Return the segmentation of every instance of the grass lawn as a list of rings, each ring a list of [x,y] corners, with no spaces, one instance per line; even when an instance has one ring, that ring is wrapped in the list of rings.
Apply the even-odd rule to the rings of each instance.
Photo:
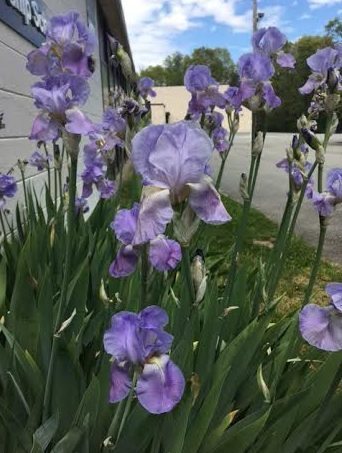
[[[307,244],[300,238],[294,237],[287,255],[287,259],[284,268],[281,282],[278,289],[277,295],[283,297],[278,307],[280,314],[287,312],[301,305],[315,253],[315,249]],[[234,243],[235,235],[242,209],[241,205],[227,197],[222,196],[223,201],[233,219],[230,223],[218,226],[205,225],[202,233],[210,243],[210,254],[209,263],[221,275],[227,275],[230,259],[224,257]],[[252,267],[257,266],[261,258],[265,262],[270,252],[278,230],[277,224],[270,220],[259,211],[252,209],[248,226],[243,256],[239,258]],[[328,299],[324,290],[326,283],[333,281],[342,282],[342,266],[322,260],[319,274],[313,294],[312,302],[322,304],[328,303]]]

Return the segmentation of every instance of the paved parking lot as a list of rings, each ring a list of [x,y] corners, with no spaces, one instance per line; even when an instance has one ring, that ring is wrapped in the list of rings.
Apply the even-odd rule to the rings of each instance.
[[[253,206],[261,211],[274,221],[280,222],[286,201],[288,178],[285,172],[274,165],[285,156],[285,150],[291,142],[292,134],[282,133],[270,133],[267,135],[254,198]],[[222,190],[234,199],[240,201],[239,188],[239,179],[242,172],[248,172],[250,157],[250,134],[239,134],[227,162],[221,186]],[[326,239],[324,251],[324,257],[335,262],[342,263],[342,205],[340,205],[331,220]],[[297,224],[296,233],[302,237],[310,244],[314,246],[318,243],[319,223],[317,214],[309,201],[305,199]],[[326,170],[342,166],[342,135],[336,135],[331,139],[326,156]],[[220,160],[219,156],[215,155],[213,163],[214,173],[218,171]],[[309,160],[314,161],[314,151]]]

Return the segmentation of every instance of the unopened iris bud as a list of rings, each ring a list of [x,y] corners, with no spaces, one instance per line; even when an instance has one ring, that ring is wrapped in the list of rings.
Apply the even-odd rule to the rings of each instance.
[[[289,162],[293,162],[294,158],[294,153],[292,148],[287,148],[286,151],[287,159]]]
[[[174,235],[178,242],[184,246],[188,246],[193,236],[196,232],[200,223],[200,220],[188,205],[187,205],[182,214],[176,213],[174,214],[173,221],[174,231]]]
[[[104,284],[104,280],[102,279],[101,279],[101,283],[99,293],[99,297],[102,302],[107,306],[108,304],[113,302],[113,300],[109,298],[106,292]]]
[[[244,173],[242,173],[240,179],[240,183],[239,185],[241,197],[245,200],[247,200],[249,199],[248,188],[248,182],[247,175]]]
[[[195,304],[199,304],[203,300],[205,293],[207,285],[206,269],[203,251],[201,249],[197,249],[193,258],[191,265],[191,274],[196,296]]]
[[[297,135],[293,135],[292,141],[292,145],[291,145],[293,150],[297,149],[299,146],[299,139]]]
[[[338,83],[339,79],[335,69],[334,68],[330,68],[328,69],[327,82],[328,88],[331,93],[332,93],[336,90]]]
[[[297,127],[298,131],[300,131],[304,128],[307,128],[309,123],[305,115],[301,115],[301,116],[297,121]]]
[[[301,133],[306,142],[310,147],[316,151],[319,151],[322,146],[322,145],[319,139],[318,138],[310,129],[306,128],[302,128],[301,131]]]
[[[264,144],[264,140],[263,133],[260,131],[258,131],[258,132],[255,138],[254,138],[252,150],[252,155],[256,157],[260,155],[262,152]]]
[[[240,118],[238,113],[236,112],[235,111],[234,118],[232,125],[232,133],[235,134],[238,132],[239,128]]]

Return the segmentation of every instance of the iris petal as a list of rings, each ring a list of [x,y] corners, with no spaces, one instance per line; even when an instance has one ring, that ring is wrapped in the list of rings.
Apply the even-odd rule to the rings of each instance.
[[[109,274],[114,278],[127,277],[135,271],[138,260],[138,253],[134,250],[132,246],[124,246],[119,249],[117,256],[110,266],[109,270]]]
[[[167,355],[162,356],[153,358],[150,362],[145,365],[142,373],[138,379],[136,391],[139,402],[148,412],[155,414],[170,412],[181,399],[184,391],[185,383],[184,377],[180,369],[171,361]]]
[[[231,220],[231,218],[227,212],[222,202],[219,194],[213,185],[209,177],[204,177],[200,183],[194,184],[189,184],[190,189],[189,204],[198,217],[205,222],[211,224],[221,224]]]
[[[111,375],[110,373],[111,381],[109,397],[109,403],[115,403],[120,401],[127,397],[131,388],[131,380],[128,373],[129,370],[127,365],[120,365],[118,362],[114,361],[111,368]]]
[[[168,190],[160,190],[145,196],[142,201],[138,218],[136,231],[133,239],[132,244],[136,245],[148,242],[160,234],[164,233],[167,225],[171,220],[173,216],[173,212],[170,201],[170,195]]]
[[[332,306],[320,307],[314,304],[308,304],[301,310],[299,317],[299,325],[301,334],[308,343],[317,348],[327,351],[338,351],[342,349],[342,314]]]
[[[331,301],[335,308],[340,311],[342,312],[342,283],[331,283],[326,286],[326,290],[327,294],[331,297]]]
[[[113,315],[111,322],[111,327],[104,333],[104,348],[107,353],[111,355],[120,362],[127,361],[134,364],[141,363],[145,357],[145,353],[138,330],[139,326],[139,320],[138,315],[127,311],[123,311]]]

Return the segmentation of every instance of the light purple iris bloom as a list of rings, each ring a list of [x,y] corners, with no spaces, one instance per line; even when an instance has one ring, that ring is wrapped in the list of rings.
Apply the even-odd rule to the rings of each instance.
[[[89,86],[86,81],[75,76],[61,75],[62,76],[51,77],[44,81],[34,84],[31,91],[37,108],[41,109],[41,111],[34,121],[31,132],[30,139],[46,141],[54,140],[59,137],[60,131],[67,121],[67,111],[70,109],[77,110],[76,107],[85,103],[89,95]]]
[[[115,259],[111,265],[109,271],[110,275],[115,278],[126,277],[135,271],[138,262],[140,251],[140,246],[133,246],[135,236],[137,232],[141,210],[141,205],[135,202],[132,208],[119,210],[111,226],[122,245]],[[148,251],[149,260],[152,266],[160,272],[169,271],[176,268],[182,257],[180,245],[175,241],[169,239],[162,235],[159,235],[150,241]]]
[[[154,80],[149,77],[144,77],[140,79],[139,79],[137,87],[139,93],[145,100],[148,96],[152,97],[156,97],[156,93],[153,89],[154,85]]]
[[[32,166],[36,167],[38,171],[43,171],[43,170],[48,168],[49,166],[49,161],[51,161],[53,156],[44,154],[38,151],[35,151],[31,156],[29,159],[29,164]]]
[[[184,78],[184,84],[189,92],[191,93],[191,99],[188,108],[188,113],[195,119],[199,117],[203,113],[205,113],[215,107],[224,108],[226,104],[226,100],[223,94],[219,92],[219,85],[211,75],[210,68],[204,65],[191,65],[186,71]]]
[[[140,244],[149,241],[165,231],[166,225],[172,220],[173,214],[172,204],[176,204],[187,200],[190,206],[200,219],[207,223],[214,224],[221,224],[231,220],[221,201],[220,196],[206,172],[213,149],[213,143],[205,132],[195,123],[191,121],[182,121],[172,124],[148,126],[136,134],[132,142],[132,160],[135,170],[142,178],[144,186],[152,186],[159,189],[143,198],[135,236],[132,244]]]
[[[117,313],[112,317],[111,326],[104,334],[104,348],[114,359],[111,370],[111,382],[109,399],[110,403],[116,403],[127,397],[132,388],[132,378],[134,371],[138,374],[135,390],[138,401],[147,411],[153,414],[159,414],[170,412],[181,399],[185,388],[185,380],[181,371],[170,359],[168,354],[172,344],[173,336],[163,330],[168,321],[167,313],[158,306],[149,306],[137,314],[125,311]]]
[[[111,198],[115,195],[117,188],[115,182],[106,178],[105,175],[105,170],[103,158],[97,153],[96,146],[95,148],[91,145],[86,145],[84,151],[84,158],[85,168],[81,175],[83,182],[82,198],[89,198],[93,192],[93,186],[94,184],[100,194],[100,198],[105,199]]]
[[[91,56],[95,49],[96,45],[95,31],[87,27],[80,21],[78,12],[71,12],[63,16],[54,16],[49,22],[47,29],[47,39],[40,49],[34,50],[28,54],[27,68],[32,74],[45,77],[57,75],[63,73],[76,75],[82,78],[89,78],[93,72],[92,61]]]
[[[326,184],[327,186],[327,190],[321,193],[313,191],[310,197],[315,208],[319,214],[323,217],[327,217],[331,216],[334,212],[336,205],[342,203],[342,169],[333,169],[328,172]]]
[[[326,291],[330,298],[330,304],[324,308],[314,304],[308,304],[302,309],[299,315],[299,326],[301,334],[308,343],[315,347],[323,350],[332,352],[342,350],[342,283],[331,283],[326,286]]]
[[[275,93],[269,79],[274,75],[274,67],[269,57],[261,53],[250,53],[241,56],[238,62],[238,68],[241,81],[239,87],[229,87],[225,94],[228,105],[239,111],[243,102],[249,102],[249,106],[252,110],[256,110],[264,104],[271,109],[278,107],[281,103],[280,98]]]
[[[295,58],[290,54],[285,53],[281,50],[287,42],[287,38],[278,28],[274,27],[260,29],[253,34],[252,42],[253,46],[254,52],[258,53],[262,53],[268,56],[276,55],[276,60],[279,65],[284,68],[295,68]]]
[[[342,63],[341,54],[339,48],[335,49],[336,48],[327,47],[323,49],[320,49],[314,54],[307,59],[307,63],[310,68],[312,72],[307,81],[303,86],[298,89],[301,94],[308,94],[315,90],[319,87],[326,83],[328,75],[328,70],[340,70]]]
[[[15,178],[12,176],[0,173],[0,210],[1,208],[2,210],[6,203],[6,198],[13,198],[15,195],[17,191],[17,184]]]

